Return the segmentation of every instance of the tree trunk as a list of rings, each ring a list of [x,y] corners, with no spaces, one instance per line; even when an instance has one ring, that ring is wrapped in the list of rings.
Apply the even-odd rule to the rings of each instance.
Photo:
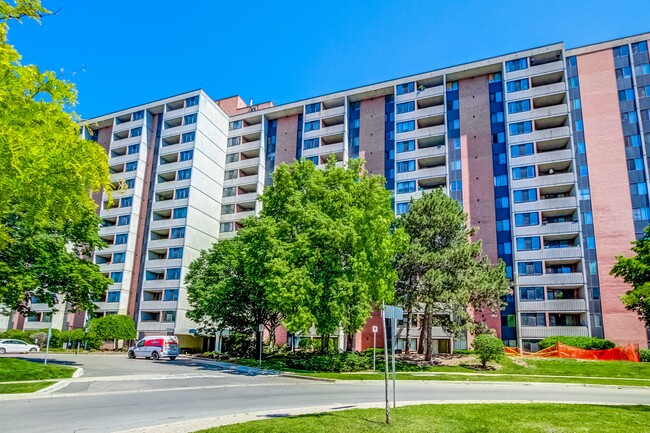
[[[410,331],[411,325],[412,311],[413,310],[409,309],[407,315],[406,334],[405,336],[406,340],[404,352],[406,355],[410,354]]]
[[[420,336],[418,344],[418,348],[417,353],[419,354],[423,354],[424,352],[426,333],[425,334],[426,329],[424,317],[423,315],[421,322],[420,320]]]
[[[327,352],[329,344],[329,335],[324,335],[322,336],[321,337],[321,346],[320,353],[324,354],[325,353]]]
[[[354,349],[353,344],[354,346],[354,334],[346,334],[346,351],[348,352],[352,352]]]
[[[433,352],[432,335],[432,308],[430,303],[427,303],[425,307],[425,324],[426,328],[425,335],[426,343],[425,350],[426,348],[425,355],[425,361],[431,361]]]

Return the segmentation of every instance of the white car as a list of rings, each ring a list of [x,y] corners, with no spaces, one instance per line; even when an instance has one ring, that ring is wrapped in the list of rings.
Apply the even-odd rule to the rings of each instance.
[[[39,346],[27,343],[21,340],[9,339],[0,340],[0,354],[11,353],[21,353],[36,352],[40,350]]]

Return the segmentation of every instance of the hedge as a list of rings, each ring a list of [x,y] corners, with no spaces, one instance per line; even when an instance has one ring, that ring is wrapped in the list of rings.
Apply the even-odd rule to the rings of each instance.
[[[540,349],[545,349],[554,345],[559,342],[577,348],[589,350],[602,350],[614,348],[616,345],[611,341],[594,337],[580,337],[558,336],[554,336],[552,337],[548,337],[540,341],[539,344]]]
[[[640,350],[640,361],[643,362],[650,362],[650,350],[645,349],[641,349],[643,350]]]

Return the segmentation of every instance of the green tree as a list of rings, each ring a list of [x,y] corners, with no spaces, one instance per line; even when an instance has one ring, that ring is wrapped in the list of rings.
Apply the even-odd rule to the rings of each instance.
[[[504,345],[502,341],[494,335],[488,334],[480,334],[473,340],[473,346],[480,360],[484,369],[489,361],[498,362],[504,355]]]
[[[76,92],[74,86],[51,71],[41,72],[35,65],[21,65],[19,53],[7,41],[8,21],[12,19],[32,18],[38,20],[49,13],[37,0],[17,0],[14,5],[0,0],[0,168],[0,281],[0,303],[24,314],[28,313],[30,297],[35,296],[51,306],[60,301],[69,302],[73,309],[93,309],[91,299],[104,293],[110,281],[99,273],[98,267],[82,258],[104,244],[98,236],[99,219],[91,193],[111,190],[106,153],[97,143],[80,138],[78,117],[71,111],[75,104]]]
[[[493,265],[482,252],[481,241],[472,242],[470,238],[476,233],[476,229],[467,227],[467,216],[457,202],[446,195],[440,189],[423,195],[420,199],[412,201],[409,212],[400,216],[396,224],[410,236],[410,243],[407,250],[396,257],[396,266],[399,276],[397,287],[398,297],[409,307],[424,306],[424,317],[421,338],[425,359],[430,360],[433,352],[432,326],[440,326],[448,332],[457,334],[466,329],[473,332],[482,327],[468,308],[476,312],[497,314],[502,306],[501,297],[510,292],[510,285],[505,273],[505,264],[501,261]]]
[[[616,263],[611,270],[610,274],[623,279],[625,283],[630,284],[633,288],[626,292],[620,299],[628,310],[636,312],[641,320],[645,322],[646,327],[650,327],[650,225],[644,229],[644,234],[642,238],[632,242],[632,250],[636,255],[632,257],[616,256]]]
[[[99,318],[92,319],[90,322],[89,339],[97,338],[102,341],[129,340],[135,339],[137,334],[135,323],[133,319],[127,315],[113,314],[115,315],[109,315]]]

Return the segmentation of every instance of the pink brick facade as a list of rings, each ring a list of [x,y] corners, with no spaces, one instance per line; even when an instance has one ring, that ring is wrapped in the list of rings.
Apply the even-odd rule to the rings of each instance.
[[[385,165],[385,157],[384,153],[385,143],[384,132],[385,124],[384,120],[385,108],[385,99],[381,97],[365,100],[360,102],[360,115],[359,138],[360,148],[358,156],[366,161],[365,168],[371,174],[380,174],[384,175]]]

